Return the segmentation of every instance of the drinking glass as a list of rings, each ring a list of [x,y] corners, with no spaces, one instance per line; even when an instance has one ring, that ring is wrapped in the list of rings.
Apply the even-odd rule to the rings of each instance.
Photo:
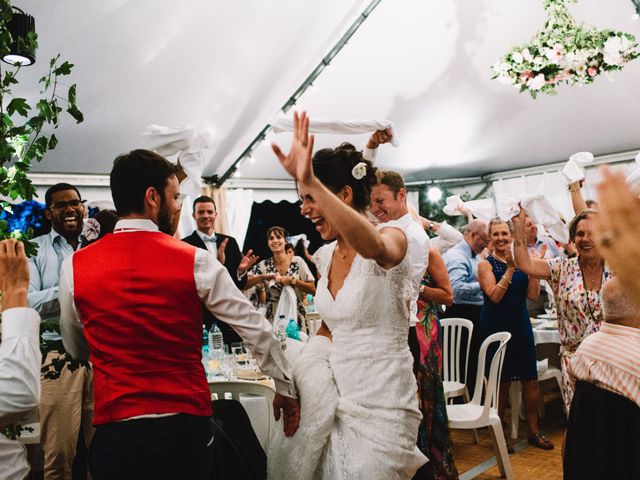
[[[224,375],[227,380],[231,380],[236,378],[237,372],[236,368],[237,368],[235,359],[234,355],[228,354],[223,357],[220,361],[220,372]]]
[[[548,318],[550,319],[556,316],[556,310],[555,305],[553,301],[548,301],[544,304],[545,313],[546,313]]]

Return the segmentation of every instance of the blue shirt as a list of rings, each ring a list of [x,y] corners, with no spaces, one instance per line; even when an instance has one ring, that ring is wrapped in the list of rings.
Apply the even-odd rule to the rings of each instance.
[[[483,297],[481,288],[477,279],[477,271],[478,259],[465,239],[457,244],[446,252],[443,256],[448,272],[454,295],[454,304],[458,304],[483,305]]]
[[[29,265],[30,281],[28,295],[28,305],[38,311],[43,319],[60,318],[60,308],[58,298],[58,286],[62,261],[74,252],[73,247],[59,233],[52,229],[50,233],[32,239],[38,246],[37,255],[29,258]],[[62,338],[56,333],[51,333],[47,338],[51,340],[59,340]]]

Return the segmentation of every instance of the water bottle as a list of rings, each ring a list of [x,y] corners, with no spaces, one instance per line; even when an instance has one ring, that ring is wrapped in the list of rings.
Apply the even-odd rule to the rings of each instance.
[[[306,294],[306,298],[307,302],[306,311],[307,313],[311,313],[315,312],[314,296],[310,294]]]
[[[286,340],[287,336],[286,331],[286,327],[287,327],[284,315],[279,315],[279,318],[277,322],[274,326],[276,338],[280,341],[280,345],[282,350],[286,350]]]
[[[288,337],[295,340],[300,340],[300,330],[297,321],[293,319],[290,319],[288,324],[286,328],[286,333],[287,337]]]
[[[209,347],[208,334],[206,328],[206,327],[203,323],[203,330],[202,351],[202,355],[203,359],[205,359],[209,357]]]
[[[221,331],[215,322],[214,322],[208,334],[208,347],[211,354],[225,351],[224,350],[223,336]]]

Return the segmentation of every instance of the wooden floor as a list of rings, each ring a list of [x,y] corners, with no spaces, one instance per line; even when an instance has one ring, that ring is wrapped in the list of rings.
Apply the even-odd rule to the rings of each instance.
[[[545,394],[545,417],[540,420],[541,431],[555,444],[554,450],[546,451],[529,445],[526,440],[528,434],[525,422],[520,419],[519,436],[516,441],[516,452],[509,455],[515,479],[520,480],[555,480],[562,479],[562,464],[561,451],[566,425],[559,394]],[[501,476],[497,465],[486,469],[476,467],[493,458],[494,454],[492,443],[487,428],[478,430],[480,444],[475,444],[472,430],[452,430],[455,460],[461,479],[468,479],[473,478],[481,480],[497,479]],[[507,409],[507,418],[510,414]]]

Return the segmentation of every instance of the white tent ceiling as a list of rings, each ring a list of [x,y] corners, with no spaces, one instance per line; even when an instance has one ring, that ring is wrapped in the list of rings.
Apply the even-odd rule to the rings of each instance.
[[[108,173],[115,155],[142,146],[142,132],[148,124],[173,126],[191,124],[212,134],[212,145],[204,154],[204,175],[223,174],[366,8],[371,0],[263,0],[162,2],[150,0],[58,0],[54,2],[27,0],[14,3],[35,17],[40,44],[37,65],[21,70],[23,85],[34,86],[55,53],[76,65],[70,81],[78,84],[78,102],[86,121],[78,126],[66,118],[58,136],[61,143],[34,170],[44,172]],[[385,118],[396,122],[401,140],[400,148],[386,147],[380,152],[379,164],[402,170],[409,180],[474,176],[498,171],[560,161],[579,150],[588,150],[598,155],[640,148],[640,61],[633,62],[611,82],[602,77],[589,87],[561,87],[558,96],[534,99],[490,79],[490,67],[511,45],[527,40],[545,22],[542,0],[382,0],[332,63],[297,104],[314,118]],[[632,20],[633,9],[630,0],[583,0],[569,7],[577,19],[600,28],[616,28],[640,36],[640,23]],[[285,178],[265,142],[254,152],[255,164],[244,163],[239,170],[244,178]],[[346,139],[360,145],[367,136],[345,137],[321,136],[316,143],[318,147],[334,145]],[[287,146],[289,136],[282,134],[268,138]],[[35,88],[18,91],[29,96],[37,94]]]

